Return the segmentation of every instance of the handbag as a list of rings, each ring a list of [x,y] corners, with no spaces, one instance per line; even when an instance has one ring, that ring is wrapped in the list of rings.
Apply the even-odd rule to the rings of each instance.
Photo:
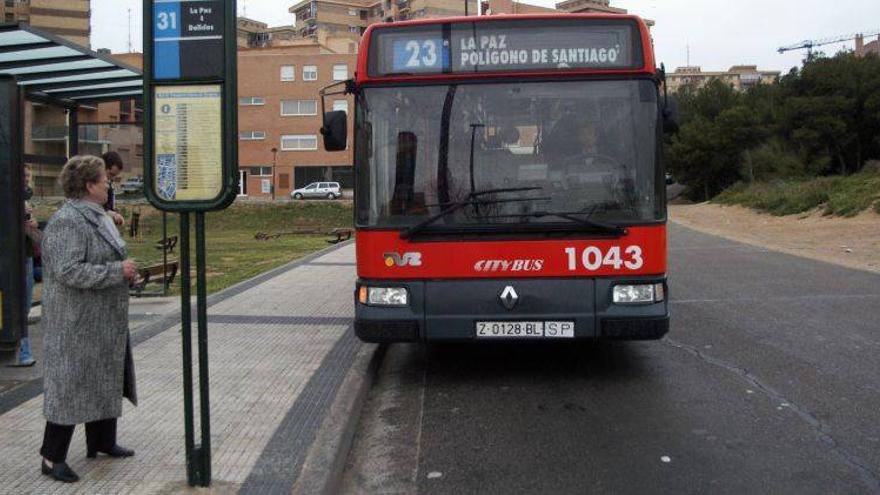
[[[35,258],[41,256],[41,244],[43,236],[43,232],[37,227],[30,226],[30,222],[26,222],[24,229],[24,232],[26,240],[26,246],[30,255]]]

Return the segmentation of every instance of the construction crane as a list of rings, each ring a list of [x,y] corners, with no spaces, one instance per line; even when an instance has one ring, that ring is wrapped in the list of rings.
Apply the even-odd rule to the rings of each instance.
[[[876,35],[880,35],[880,30],[873,30],[864,32],[814,40],[805,40],[793,45],[778,48],[778,52],[781,54],[790,51],[804,49],[808,49],[808,59],[812,59],[812,49],[816,47],[836,43],[848,41],[861,37],[868,37]]]

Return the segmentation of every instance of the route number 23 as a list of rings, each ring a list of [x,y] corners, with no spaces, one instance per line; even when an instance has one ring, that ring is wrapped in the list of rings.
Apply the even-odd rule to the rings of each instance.
[[[431,40],[424,40],[421,44],[417,41],[413,40],[407,43],[405,47],[408,55],[408,59],[406,63],[406,67],[431,67],[435,65],[438,59],[437,52],[437,45],[435,41]]]
[[[615,270],[619,270],[624,267],[630,270],[635,270],[640,269],[644,265],[643,254],[641,247],[633,245],[628,247],[621,254],[621,247],[617,246],[612,247],[604,254],[599,247],[593,246],[588,247],[581,252],[580,261],[584,268],[589,271],[595,271],[604,266],[610,266]],[[565,248],[568,260],[568,268],[571,272],[577,270],[578,260],[577,249],[573,247]]]

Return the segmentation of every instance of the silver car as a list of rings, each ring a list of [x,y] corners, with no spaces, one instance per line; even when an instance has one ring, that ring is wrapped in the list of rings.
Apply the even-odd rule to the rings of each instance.
[[[314,182],[302,188],[296,189],[290,194],[293,199],[316,198],[324,198],[333,200],[342,196],[341,188],[339,182]]]

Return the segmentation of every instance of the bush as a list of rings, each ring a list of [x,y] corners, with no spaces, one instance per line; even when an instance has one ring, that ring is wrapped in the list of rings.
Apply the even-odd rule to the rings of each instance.
[[[768,181],[807,175],[804,165],[800,158],[779,139],[771,139],[771,140],[748,152],[743,156],[741,175],[751,181]]]
[[[737,204],[780,216],[807,212],[817,208],[822,208],[822,214],[851,217],[873,206],[875,211],[880,212],[880,172],[868,170],[848,177],[824,177],[813,179],[779,180],[768,182],[758,182],[751,184],[739,183],[720,194],[713,201],[727,205]]]

